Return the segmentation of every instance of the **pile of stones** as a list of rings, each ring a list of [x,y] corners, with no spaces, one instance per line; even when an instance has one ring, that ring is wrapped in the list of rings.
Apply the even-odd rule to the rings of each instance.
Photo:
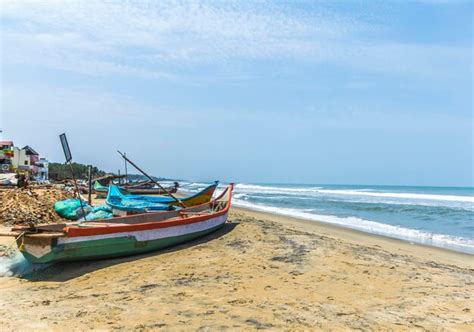
[[[0,191],[0,224],[8,226],[12,225],[29,224],[58,223],[66,221],[55,212],[53,206],[56,201],[71,198],[72,194],[57,188],[38,189],[34,188],[22,189],[15,188]]]

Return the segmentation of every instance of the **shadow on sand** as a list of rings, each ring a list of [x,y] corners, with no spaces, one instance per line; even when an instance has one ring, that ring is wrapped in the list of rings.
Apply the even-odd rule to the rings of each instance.
[[[166,253],[177,251],[188,248],[208,242],[218,238],[232,231],[239,223],[227,223],[218,230],[206,236],[184,243],[164,249],[147,253],[123,257],[119,258],[88,261],[66,262],[47,265],[43,268],[37,269],[35,271],[19,277],[30,281],[40,281],[63,282],[79,277],[85,274],[115,265],[129,262]]]

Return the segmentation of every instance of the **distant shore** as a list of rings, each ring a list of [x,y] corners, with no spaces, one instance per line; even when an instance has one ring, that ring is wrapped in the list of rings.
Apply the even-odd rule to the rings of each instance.
[[[219,231],[199,240],[165,250],[144,255],[98,261],[57,264],[35,272],[27,277],[2,277],[0,285],[0,325],[4,330],[125,329],[150,330],[158,329],[179,330],[294,329],[299,330],[326,329],[428,329],[473,330],[474,263],[472,256],[431,247],[422,246],[323,224],[232,207],[228,223]],[[0,238],[0,245],[8,246],[11,238]]]

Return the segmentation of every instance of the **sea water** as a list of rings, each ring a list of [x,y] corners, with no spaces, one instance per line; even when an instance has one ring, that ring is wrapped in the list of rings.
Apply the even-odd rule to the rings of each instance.
[[[238,183],[234,187],[233,205],[239,207],[333,224],[366,232],[433,246],[474,254],[474,188],[444,187],[374,186],[356,185],[323,185],[267,184]],[[191,182],[184,182],[181,188],[191,192],[196,192],[210,184]],[[221,184],[216,194],[226,186]]]

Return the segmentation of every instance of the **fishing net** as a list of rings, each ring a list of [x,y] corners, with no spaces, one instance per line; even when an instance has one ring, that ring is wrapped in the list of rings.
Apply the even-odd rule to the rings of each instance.
[[[91,212],[88,213],[85,218],[78,219],[81,221],[85,220],[89,221],[91,220],[108,219],[113,217],[112,209],[106,205],[98,205],[100,206],[93,207]]]
[[[92,207],[86,203],[87,202],[82,201],[82,207],[81,202],[78,198],[72,198],[74,199],[69,199],[58,201],[54,204],[54,210],[62,217],[71,220],[77,220],[88,214],[92,211]]]

